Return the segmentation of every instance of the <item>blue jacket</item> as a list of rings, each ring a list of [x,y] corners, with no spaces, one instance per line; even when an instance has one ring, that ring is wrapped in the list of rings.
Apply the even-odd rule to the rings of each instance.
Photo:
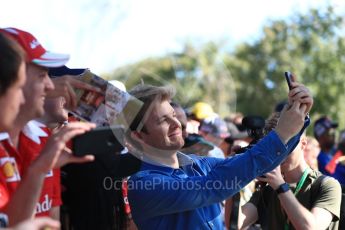
[[[221,218],[219,203],[238,192],[246,185],[256,177],[271,171],[280,164],[297,145],[301,135],[305,128],[309,123],[309,118],[300,133],[294,137],[285,146],[281,141],[277,134],[273,131],[255,145],[255,146],[244,153],[231,158],[223,159],[185,155],[181,153],[177,154],[180,165],[180,169],[174,169],[167,166],[145,162],[142,163],[141,171],[131,176],[128,182],[128,196],[134,220],[139,229],[223,229],[223,224]]]

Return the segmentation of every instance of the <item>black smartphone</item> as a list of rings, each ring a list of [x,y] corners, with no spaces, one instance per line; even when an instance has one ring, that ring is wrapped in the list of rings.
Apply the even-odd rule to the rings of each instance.
[[[122,144],[124,136],[124,130],[122,126],[110,126],[112,127],[106,126],[108,127],[102,127],[96,128],[88,132],[78,136],[72,139],[72,150],[74,155],[79,156],[83,156],[87,154],[95,155],[102,154],[112,153],[116,153],[120,154],[124,148]]]
[[[291,72],[287,72],[289,71],[285,72],[285,76],[288,86],[289,90],[293,89],[292,88],[291,82],[294,80],[292,80],[292,76]]]

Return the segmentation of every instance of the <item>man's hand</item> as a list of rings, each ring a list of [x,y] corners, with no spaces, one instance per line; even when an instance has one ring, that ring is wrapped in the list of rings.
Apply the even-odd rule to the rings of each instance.
[[[299,132],[302,128],[304,124],[305,117],[306,115],[307,105],[303,104],[302,104],[298,101],[293,101],[293,104],[290,106],[285,106],[281,113],[278,123],[275,129],[275,130],[282,141],[283,143],[287,143],[290,138],[291,138]]]
[[[69,163],[81,163],[93,161],[94,157],[90,155],[87,155],[83,157],[77,157],[66,151],[66,143],[71,139],[76,136],[84,133],[90,130],[95,127],[95,124],[83,122],[72,122],[62,128],[56,133],[51,136],[48,140],[44,148],[41,152],[37,159],[32,164],[31,168],[39,173],[46,173],[53,168],[57,168]]]
[[[288,96],[290,106],[294,101],[298,101],[302,104],[306,105],[306,113],[309,113],[313,104],[313,98],[309,89],[302,84],[301,84],[297,82],[293,82],[291,83],[292,87],[292,90],[290,90]]]
[[[266,174],[265,173],[265,177],[258,177],[257,179],[260,181],[268,183],[274,190],[278,189],[278,188],[281,184],[285,183],[285,182],[281,173],[280,166],[279,166],[272,171]]]
[[[311,93],[308,88],[306,88],[303,84],[296,82],[291,82],[292,88],[289,92],[288,97],[289,105],[285,107],[281,113],[280,118],[277,125],[276,130],[277,133],[283,142],[285,143],[292,137],[298,133],[302,128],[304,124],[304,120],[307,115],[311,109],[313,103],[313,99]]]
[[[51,91],[49,91],[48,96],[50,97],[54,97],[63,96],[66,100],[66,108],[72,110],[76,108],[77,104],[77,97],[73,88],[76,88],[83,89],[91,91],[100,92],[101,94],[101,89],[98,88],[86,83],[79,80],[74,77],[76,76],[69,75],[65,75],[63,76],[50,79],[54,82],[55,89]]]
[[[50,230],[56,229],[60,229],[60,224],[59,222],[47,217],[38,217],[40,218],[31,219],[23,222],[17,225],[13,228],[11,228],[9,229],[16,230],[33,230],[52,229]]]

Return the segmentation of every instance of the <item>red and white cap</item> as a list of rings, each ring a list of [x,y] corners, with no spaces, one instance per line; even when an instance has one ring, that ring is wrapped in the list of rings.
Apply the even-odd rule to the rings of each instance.
[[[3,28],[5,29],[0,29],[0,31],[9,35],[15,39],[21,46],[25,50],[26,54],[27,61],[37,65],[50,68],[53,67],[58,67],[62,66],[66,64],[70,58],[68,54],[53,53],[46,50],[43,47],[33,35],[25,31],[20,30],[15,28]]]

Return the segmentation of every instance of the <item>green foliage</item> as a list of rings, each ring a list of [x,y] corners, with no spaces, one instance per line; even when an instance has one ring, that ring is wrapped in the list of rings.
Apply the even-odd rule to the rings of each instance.
[[[117,79],[124,82],[128,89],[142,82],[146,84],[160,85],[173,84],[177,90],[176,100],[184,106],[188,107],[193,105],[196,101],[205,101],[209,103],[219,112],[226,115],[230,112],[229,108],[234,108],[233,111],[236,111],[235,106],[231,106],[235,103],[235,91],[233,87],[234,84],[228,70],[222,61],[222,57],[218,45],[210,43],[202,47],[200,51],[191,45],[187,44],[182,52],[169,55],[165,57],[147,59],[134,64],[116,70],[112,75],[107,77],[109,79]]]
[[[226,63],[231,70],[236,81],[239,82],[237,90],[238,100],[238,110],[247,113],[255,113],[267,116],[272,110],[275,104],[286,97],[287,92],[287,88],[284,77],[284,71],[293,71],[297,76],[297,80],[308,86],[311,90],[314,96],[315,103],[311,115],[327,114],[340,121],[344,116],[344,105],[343,101],[345,94],[344,73],[345,67],[344,38],[337,34],[344,29],[342,18],[334,14],[333,9],[330,7],[325,10],[312,10],[306,15],[298,15],[294,17],[289,21],[273,21],[263,28],[263,37],[253,44],[243,44],[237,48],[234,54],[235,58]],[[252,101],[249,105],[248,101]]]
[[[261,37],[253,43],[247,43],[239,44],[233,53],[225,53],[221,44],[209,43],[201,47],[197,47],[187,44],[182,52],[171,54],[161,57],[147,59],[131,65],[125,66],[116,70],[108,78],[122,80],[129,89],[142,81],[148,84],[160,85],[165,84],[173,84],[177,89],[177,99],[183,106],[190,106],[198,101],[204,101],[210,103],[218,113],[224,116],[231,112],[241,111],[245,114],[255,114],[267,117],[273,110],[277,102],[286,98],[288,91],[284,76],[284,71],[291,71],[297,75],[297,80],[308,86],[313,93],[315,102],[312,115],[326,114],[339,121],[343,126],[345,90],[344,78],[345,68],[345,39],[341,36],[344,31],[344,22],[343,18],[335,14],[332,7],[325,9],[318,10],[312,9],[306,15],[296,14],[288,20],[271,21],[263,28]]]

